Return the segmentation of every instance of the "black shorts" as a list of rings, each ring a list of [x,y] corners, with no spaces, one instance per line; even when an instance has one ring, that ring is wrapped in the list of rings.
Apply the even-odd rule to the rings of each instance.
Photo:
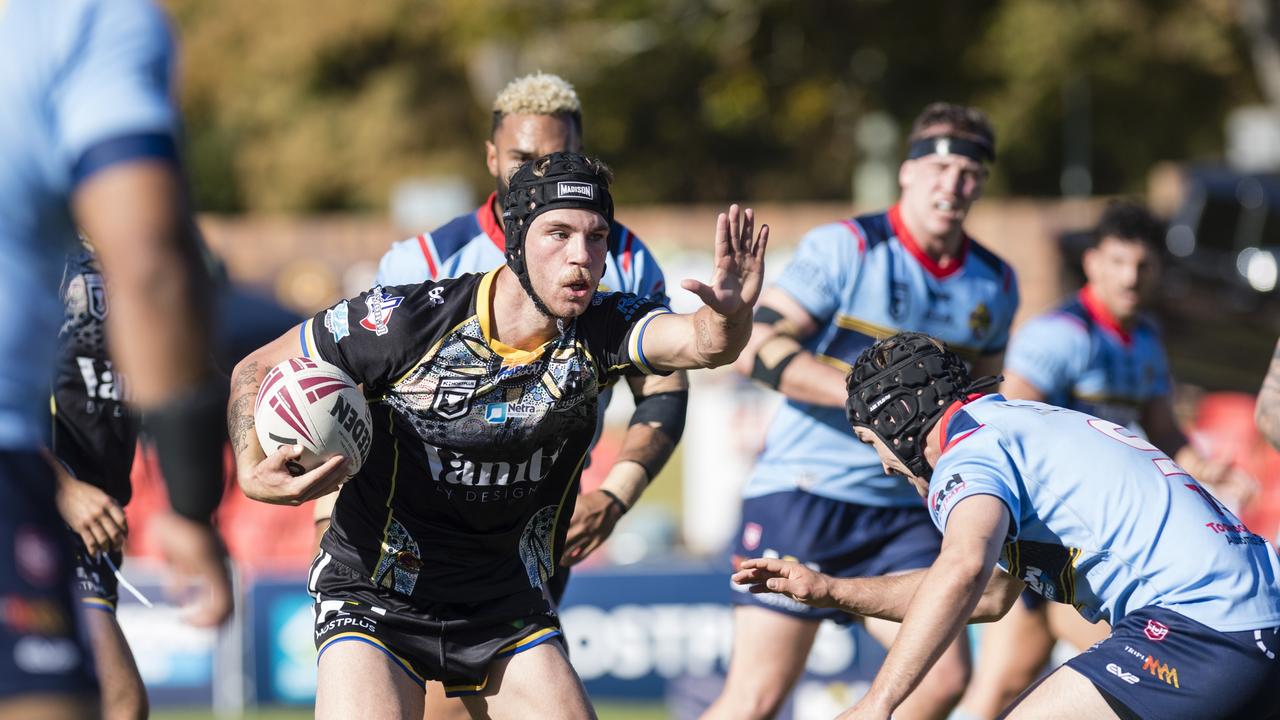
[[[373,585],[367,576],[333,559],[329,553],[322,550],[310,568],[308,588],[315,600],[315,643],[320,656],[333,644],[346,641],[362,642],[381,650],[417,684],[430,680],[442,682],[449,697],[481,693],[487,685],[489,666],[493,660],[514,655],[548,641],[562,642],[559,621],[540,589],[531,589],[527,592],[478,603],[412,603],[405,596]]]
[[[71,589],[72,557],[65,526],[55,507],[53,471],[37,452],[0,451],[0,700],[36,693],[87,695],[97,691],[88,648],[78,630]]]
[[[1159,720],[1211,720],[1217,718],[1245,718],[1257,720],[1280,719],[1280,629],[1274,627],[1238,632],[1219,632],[1181,614],[1158,607],[1148,607],[1125,616],[1106,639],[1066,663],[1090,680],[1120,717]]]
[[[118,581],[114,571],[123,563],[123,556],[120,550],[94,556],[89,555],[80,537],[72,533],[71,541],[74,557],[75,595],[81,607],[115,614],[118,603]]]

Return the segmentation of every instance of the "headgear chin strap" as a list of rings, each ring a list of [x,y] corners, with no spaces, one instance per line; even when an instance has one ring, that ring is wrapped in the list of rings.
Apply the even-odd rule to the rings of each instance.
[[[548,210],[574,208],[597,212],[611,223],[613,219],[613,206],[607,173],[596,169],[598,165],[582,154],[570,152],[556,152],[521,165],[510,178],[507,191],[502,200],[506,263],[516,276],[538,310],[548,317],[556,317],[534,291],[529,277],[525,251],[526,235],[531,224],[537,216]]]
[[[1000,378],[986,377],[973,382],[963,361],[932,338],[921,333],[908,332],[898,334],[874,344],[860,355],[847,380],[848,396],[846,411],[851,427],[865,427],[883,440],[890,450],[915,476],[928,479],[933,471],[923,455],[923,440],[951,403],[997,384]]]
[[[959,155],[981,163],[995,162],[995,149],[988,143],[984,141],[947,135],[941,135],[917,139],[909,144],[907,159],[912,160],[935,154],[941,156]]]

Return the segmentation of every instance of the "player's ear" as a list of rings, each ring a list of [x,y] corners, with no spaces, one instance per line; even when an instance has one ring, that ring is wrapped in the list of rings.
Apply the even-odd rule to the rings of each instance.
[[[485,140],[486,156],[486,162],[489,172],[493,177],[497,178],[499,174],[498,156],[496,147],[492,140]],[[499,197],[499,203],[503,200]]]

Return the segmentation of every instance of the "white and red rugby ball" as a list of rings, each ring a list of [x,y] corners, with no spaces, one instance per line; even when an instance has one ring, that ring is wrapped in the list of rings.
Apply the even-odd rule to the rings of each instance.
[[[351,378],[337,366],[310,358],[298,357],[281,362],[267,373],[256,398],[254,416],[257,435],[263,450],[269,455],[281,446],[298,444],[304,448],[301,457],[289,463],[289,471],[295,476],[318,466],[330,457],[340,454],[347,459],[349,475],[354,475],[368,458],[372,438],[370,413],[364,396]]]

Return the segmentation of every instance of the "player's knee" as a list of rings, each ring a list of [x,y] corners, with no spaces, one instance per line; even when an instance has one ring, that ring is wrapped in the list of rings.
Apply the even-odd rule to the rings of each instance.
[[[717,703],[722,709],[721,717],[739,718],[743,720],[767,720],[776,716],[786,698],[786,689],[773,684],[760,684],[722,695]]]
[[[149,716],[149,701],[144,687],[131,683],[125,683],[113,688],[104,688],[102,696],[102,720],[146,720]]]

